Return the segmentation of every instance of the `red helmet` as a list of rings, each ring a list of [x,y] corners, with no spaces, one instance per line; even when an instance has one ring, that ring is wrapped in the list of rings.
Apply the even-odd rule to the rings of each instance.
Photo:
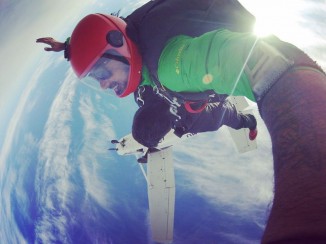
[[[82,19],[75,28],[71,36],[70,43],[70,59],[72,67],[78,78],[84,78],[90,71],[95,64],[102,56],[104,54],[109,51],[116,53],[126,59],[130,65],[129,76],[127,86],[123,93],[118,95],[120,97],[126,96],[135,91],[139,84],[141,79],[141,71],[142,65],[141,56],[138,51],[137,47],[128,37],[126,33],[126,23],[121,18],[114,16],[102,14],[90,14]]]

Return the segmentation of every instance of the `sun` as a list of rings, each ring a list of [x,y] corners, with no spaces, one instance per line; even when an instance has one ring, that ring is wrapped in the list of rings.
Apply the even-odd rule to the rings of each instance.
[[[285,33],[289,31],[293,28],[293,16],[290,16],[289,13],[285,13],[281,10],[285,10],[282,8],[280,8],[280,6],[276,4],[271,4],[267,7],[265,6],[257,9],[255,14],[256,18],[256,23],[254,31],[256,35],[260,36],[264,36],[272,34],[276,34],[277,35]]]
[[[270,35],[275,33],[275,26],[273,29],[273,25],[272,21],[268,21],[268,19],[257,19],[256,22],[254,29],[254,33],[259,37],[262,37]]]
[[[256,18],[256,23],[254,31],[256,35],[260,37],[272,34],[274,34],[280,37],[285,37],[288,39],[290,36],[292,39],[298,37],[299,28],[298,24],[300,21],[300,13],[302,13],[304,6],[297,0],[285,0],[287,1],[279,0],[270,1],[266,0],[241,0],[242,4],[251,12],[253,13]]]

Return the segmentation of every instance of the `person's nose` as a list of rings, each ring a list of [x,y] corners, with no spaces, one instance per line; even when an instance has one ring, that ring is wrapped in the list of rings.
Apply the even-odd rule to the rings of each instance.
[[[107,80],[100,80],[100,85],[101,89],[105,90],[106,89],[110,86],[110,82],[106,79]]]

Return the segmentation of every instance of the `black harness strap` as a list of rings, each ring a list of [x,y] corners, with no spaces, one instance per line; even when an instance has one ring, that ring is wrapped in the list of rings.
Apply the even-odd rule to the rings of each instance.
[[[187,111],[191,113],[198,113],[202,111],[206,107],[207,103],[211,103],[222,102],[229,96],[224,94],[218,94],[213,90],[209,90],[201,92],[176,92],[168,89],[161,84],[156,76],[152,74],[152,80],[155,85],[153,89],[157,95],[164,99],[170,105],[172,110],[174,110],[170,112],[176,115],[177,108],[184,104]],[[199,104],[198,109],[193,107],[194,104]]]

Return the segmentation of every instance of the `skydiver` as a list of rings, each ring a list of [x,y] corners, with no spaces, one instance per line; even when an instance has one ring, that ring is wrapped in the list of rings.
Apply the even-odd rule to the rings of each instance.
[[[113,89],[119,97],[123,97],[146,85],[158,88],[159,82],[163,87],[176,92],[202,92],[213,89],[217,94],[238,95],[245,96],[258,104],[259,110],[271,136],[274,162],[275,194],[272,208],[261,243],[326,243],[326,165],[326,150],[325,146],[326,130],[326,76],[321,67],[302,51],[292,44],[284,42],[274,36],[258,40],[252,33],[240,33],[251,29],[254,18],[236,1],[157,0],[149,2],[124,19],[125,23],[111,16],[93,15],[84,18],[76,27],[69,42],[63,44],[52,39],[38,39],[37,41],[51,45],[53,51],[65,50],[75,72],[80,79],[89,74],[100,82],[102,87]],[[128,80],[109,80],[110,75],[106,70],[105,65],[97,63],[98,57],[112,55],[112,50],[118,52],[120,56],[127,60],[130,66]],[[172,105],[171,97],[161,89],[157,89],[157,93]],[[119,23],[117,28],[111,33],[113,23]],[[97,26],[97,30],[102,32],[94,32],[95,28],[85,28]]]

